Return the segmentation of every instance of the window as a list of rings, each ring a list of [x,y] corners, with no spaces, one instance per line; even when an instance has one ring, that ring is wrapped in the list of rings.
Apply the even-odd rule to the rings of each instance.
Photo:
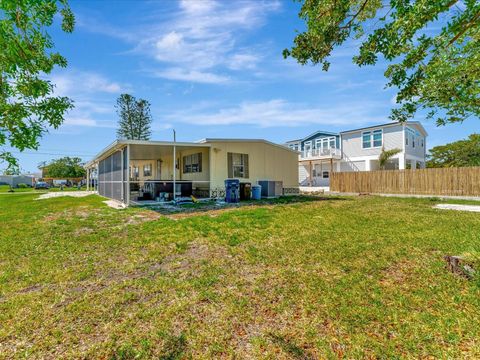
[[[228,153],[228,174],[229,178],[248,178],[249,176],[248,154]]]
[[[374,131],[373,132],[373,146],[376,147],[381,147],[382,145],[382,136],[383,138],[382,130],[376,130]]]
[[[412,147],[415,148],[415,139],[412,135]]]
[[[422,137],[421,142],[421,146],[423,149],[424,145],[424,140]]]
[[[152,165],[150,164],[145,164],[143,167],[143,175],[144,177],[148,177],[152,176]]]
[[[183,173],[195,173],[202,172],[202,153],[196,153],[194,154],[188,155],[183,157]]]
[[[322,177],[325,178],[329,178],[329,172],[327,171],[323,171]]]
[[[407,145],[408,147],[409,141],[409,134],[406,134],[405,139],[405,145]]]
[[[330,138],[329,141],[330,148],[336,148],[336,139],[334,138]]]
[[[371,132],[364,132],[362,135],[362,147],[365,148],[370,148],[371,146]]]
[[[137,166],[133,166],[131,169],[131,177],[134,178],[138,178],[139,176],[139,167]]]
[[[297,143],[295,144],[290,144],[289,147],[290,149],[298,151],[299,149],[299,144]]]
[[[377,147],[381,147],[383,143],[383,132],[380,128],[379,130],[374,130],[373,132],[369,131],[365,132],[362,133],[362,146],[365,150],[365,148]]]

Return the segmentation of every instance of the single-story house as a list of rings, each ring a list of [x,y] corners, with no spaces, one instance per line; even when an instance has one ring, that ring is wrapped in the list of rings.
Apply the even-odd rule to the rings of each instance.
[[[210,138],[195,142],[143,141],[135,140],[116,140],[85,165],[87,172],[87,184],[94,184],[100,195],[120,201],[128,205],[140,203],[144,201],[160,201],[174,196],[223,197],[225,193],[224,181],[231,178],[238,179],[242,182],[254,184],[261,180],[268,180],[282,182],[283,194],[298,194],[298,152],[281,145],[261,139],[232,139]],[[93,177],[97,181],[90,181]]]

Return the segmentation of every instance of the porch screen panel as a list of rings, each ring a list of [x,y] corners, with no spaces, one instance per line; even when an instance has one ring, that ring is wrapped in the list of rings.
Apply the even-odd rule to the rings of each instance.
[[[124,170],[123,174],[123,178],[124,198],[125,202],[127,199],[127,191],[129,191],[127,182],[129,174],[129,170],[127,154],[127,148],[126,146],[123,150],[123,166]]]
[[[122,189],[122,175],[121,171],[122,163],[122,156],[120,151],[115,153],[111,156],[112,158],[112,166],[111,189],[111,197],[117,200],[122,201],[121,187]]]
[[[122,164],[122,156],[120,151],[118,151],[103,160],[99,162],[99,194],[106,197],[115,199],[121,201],[122,199],[122,170],[121,172]]]

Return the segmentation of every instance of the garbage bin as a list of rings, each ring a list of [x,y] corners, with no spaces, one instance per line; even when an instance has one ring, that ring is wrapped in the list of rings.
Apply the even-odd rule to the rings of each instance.
[[[237,179],[226,179],[225,182],[225,201],[228,203],[235,203],[239,202],[240,197],[239,195],[240,185],[240,181]]]
[[[240,200],[250,200],[251,198],[251,183],[240,183]]]
[[[260,200],[261,198],[261,189],[262,189],[260,185],[253,185],[251,188],[252,192],[251,190],[252,199],[255,200]]]

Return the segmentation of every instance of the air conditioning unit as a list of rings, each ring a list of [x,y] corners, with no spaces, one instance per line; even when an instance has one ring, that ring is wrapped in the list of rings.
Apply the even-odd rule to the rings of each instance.
[[[262,198],[271,198],[278,197],[282,195],[283,195],[283,182],[281,181],[263,180],[259,180],[257,184],[261,186],[261,192]]]

